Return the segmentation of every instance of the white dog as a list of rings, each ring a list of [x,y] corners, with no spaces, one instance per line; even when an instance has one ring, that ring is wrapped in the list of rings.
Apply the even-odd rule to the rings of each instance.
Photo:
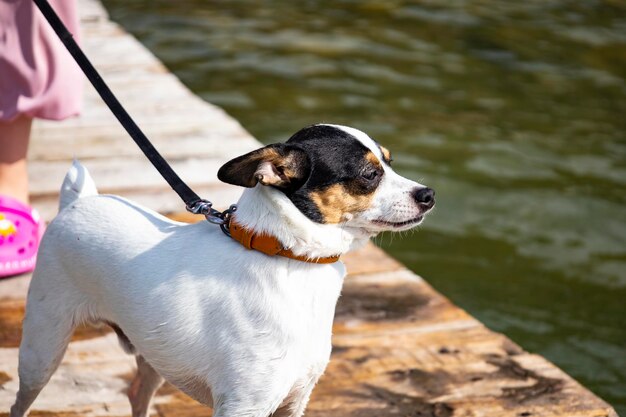
[[[117,196],[99,195],[86,169],[76,162],[67,174],[61,190],[60,211],[45,233],[28,295],[19,360],[20,387],[10,417],[22,417],[60,363],[75,326],[85,322],[105,322],[115,329],[124,348],[137,356],[138,371],[129,392],[133,416],[146,416],[152,396],[165,379],[203,404],[214,407],[214,417],[302,416],[313,388],[330,359],[332,319],[346,270],[336,257],[366,243],[369,238],[384,230],[402,231],[418,225],[434,204],[434,191],[393,172],[389,152],[361,131],[343,126],[317,125],[300,130],[287,143],[270,145],[227,162],[217,174],[225,182],[247,187],[238,203],[238,209],[230,226],[234,240],[207,222],[180,224]]]

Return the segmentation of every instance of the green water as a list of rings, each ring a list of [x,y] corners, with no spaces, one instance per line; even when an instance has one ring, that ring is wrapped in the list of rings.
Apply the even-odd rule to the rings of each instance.
[[[319,121],[342,123],[361,128],[393,151],[397,171],[437,189],[437,209],[416,233],[401,237],[382,236],[377,242],[490,327],[507,334],[526,349],[544,355],[626,415],[626,2],[578,0],[475,1],[469,0],[404,2],[395,0],[289,1],[143,1],[105,0],[112,15],[162,59],[195,93],[227,110],[263,142],[284,141],[299,128]]]

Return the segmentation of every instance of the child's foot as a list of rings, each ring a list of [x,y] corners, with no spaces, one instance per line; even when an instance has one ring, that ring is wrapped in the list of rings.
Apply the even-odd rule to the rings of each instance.
[[[38,247],[43,232],[44,226],[36,210],[11,197],[0,195],[0,278],[11,276],[31,271],[34,269]]]

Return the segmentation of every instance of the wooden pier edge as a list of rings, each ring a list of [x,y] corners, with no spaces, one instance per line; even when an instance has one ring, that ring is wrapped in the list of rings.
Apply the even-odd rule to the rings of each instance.
[[[495,333],[438,293],[422,279],[373,245],[344,257],[349,273],[337,308],[330,365],[315,390],[305,416],[310,417],[356,417],[427,416],[440,417],[499,416],[524,417],[560,416],[617,417],[614,409],[541,356],[530,354],[501,334]],[[223,207],[236,200],[240,190],[218,182],[214,174],[225,160],[260,146],[258,142],[222,110],[203,101],[193,94],[135,39],[111,20],[98,0],[79,0],[84,49],[123,103],[173,166],[194,189]],[[32,200],[47,220],[56,213],[58,187],[73,157],[78,157],[91,171],[101,192],[120,194],[181,220],[198,220],[186,214],[170,214],[180,210],[181,203],[136,148],[90,86],[86,86],[85,109],[81,117],[61,122],[36,122],[29,156]],[[77,331],[61,365],[32,408],[30,416],[130,416],[130,409],[125,393],[135,368],[133,359],[121,351],[114,334],[106,328],[82,328]],[[0,281],[0,417],[7,416],[18,387],[17,360],[25,297],[29,280],[28,275]],[[212,412],[167,384],[157,393],[151,416],[210,416]]]

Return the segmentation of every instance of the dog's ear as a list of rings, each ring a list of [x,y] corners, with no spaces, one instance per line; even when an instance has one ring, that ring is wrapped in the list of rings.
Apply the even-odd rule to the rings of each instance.
[[[300,187],[308,178],[310,170],[310,161],[305,151],[293,145],[282,144],[273,144],[238,157],[224,164],[218,171],[218,177],[221,181],[231,184],[250,188],[259,183],[276,187],[285,190],[294,190]]]

